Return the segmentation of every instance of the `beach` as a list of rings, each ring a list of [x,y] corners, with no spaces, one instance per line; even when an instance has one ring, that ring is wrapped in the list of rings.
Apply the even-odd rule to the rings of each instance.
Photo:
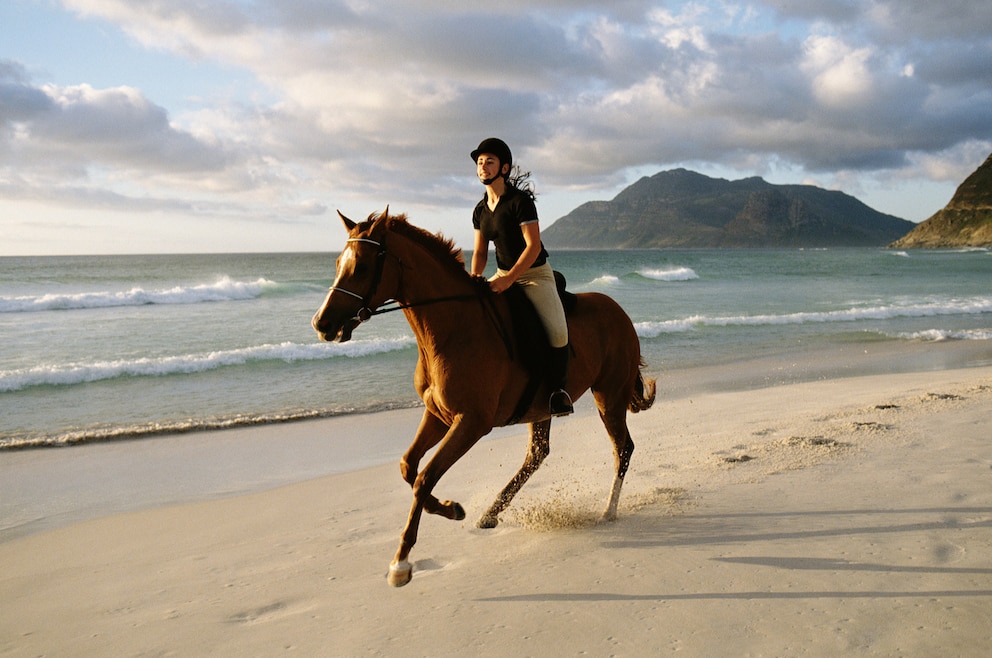
[[[245,476],[239,486],[185,503],[162,494],[122,512],[28,529],[0,543],[0,654],[9,656],[268,655],[542,656],[547,655],[781,655],[985,656],[992,641],[992,451],[992,366],[854,376],[680,395],[678,378],[661,378],[658,400],[652,410],[628,417],[636,448],[615,523],[597,521],[610,487],[613,455],[587,395],[573,416],[553,422],[551,455],[493,530],[476,529],[475,521],[519,466],[526,447],[525,427],[507,428],[481,442],[443,478],[434,493],[461,502],[469,515],[463,522],[425,516],[412,558],[414,578],[405,588],[391,589],[384,578],[410,505],[410,488],[400,479],[391,445],[406,445],[420,417],[418,409],[250,428],[280,450],[230,448],[239,461],[226,467]],[[279,452],[304,462],[322,458],[319,438],[337,431],[374,437],[370,466],[287,483],[259,481],[257,474]],[[129,448],[154,445],[173,482],[203,483],[204,462],[173,469],[202,433],[116,444],[87,464],[91,474]],[[27,452],[6,474],[28,470],[78,448]],[[225,460],[222,440],[199,458],[217,465]]]

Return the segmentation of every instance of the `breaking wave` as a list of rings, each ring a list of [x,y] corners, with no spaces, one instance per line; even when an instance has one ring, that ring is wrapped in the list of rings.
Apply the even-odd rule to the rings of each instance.
[[[699,327],[755,326],[843,322],[853,322],[867,320],[884,320],[903,317],[925,317],[992,313],[992,298],[973,298],[967,299],[900,305],[887,305],[871,307],[858,307],[820,312],[801,312],[786,314],[724,316],[711,316],[699,315],[664,321],[647,321],[634,324],[638,334],[641,338],[652,338],[663,334],[684,332]]]
[[[931,329],[917,332],[905,332],[894,334],[897,338],[935,342],[947,340],[992,340],[992,329],[976,329],[954,330]]]
[[[687,267],[678,267],[669,269],[643,269],[637,273],[644,278],[660,281],[687,281],[700,278],[695,271]]]
[[[673,267],[669,268],[643,268],[635,272],[631,272],[621,277],[613,274],[604,274],[592,280],[589,285],[607,287],[618,285],[623,279],[638,278],[662,282],[681,282],[699,279],[697,273],[689,267]]]
[[[396,339],[356,340],[341,344],[333,343],[300,344],[289,342],[256,346],[245,348],[184,355],[47,365],[4,371],[0,371],[0,392],[11,392],[37,386],[68,386],[126,377],[150,377],[198,373],[229,366],[239,366],[254,362],[277,361],[292,362],[349,357],[355,358],[400,350],[415,346],[415,339],[411,336]]]
[[[172,305],[247,300],[259,298],[265,294],[291,290],[292,287],[262,278],[251,281],[238,281],[225,276],[212,283],[175,287],[158,290],[147,290],[137,287],[122,291],[105,291],[50,294],[7,297],[0,297],[0,313],[36,312],[153,305]]]

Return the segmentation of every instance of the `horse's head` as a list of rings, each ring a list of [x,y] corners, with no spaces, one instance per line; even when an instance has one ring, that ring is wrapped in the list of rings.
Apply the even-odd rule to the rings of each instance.
[[[345,342],[349,340],[353,331],[357,326],[371,317],[373,311],[392,297],[392,286],[384,283],[387,267],[385,246],[388,206],[383,213],[370,215],[366,222],[357,223],[338,213],[348,232],[348,237],[345,246],[337,260],[335,279],[322,305],[312,318],[311,324],[321,339],[326,341]]]

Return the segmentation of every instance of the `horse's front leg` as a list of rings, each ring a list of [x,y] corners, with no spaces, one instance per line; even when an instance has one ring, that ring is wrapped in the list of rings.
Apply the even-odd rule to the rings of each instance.
[[[400,469],[403,479],[413,487],[418,473],[419,462],[426,452],[438,444],[450,428],[429,411],[425,411],[416,435],[411,445],[400,461]],[[451,501],[440,501],[431,494],[424,502],[424,511],[454,520],[462,520],[465,515],[464,509],[459,505]]]
[[[450,428],[429,411],[425,410],[413,441],[408,449],[401,459],[400,464],[400,471],[404,480],[412,487],[418,474],[420,460],[429,450],[438,444]]]
[[[540,466],[550,451],[550,434],[551,418],[530,424],[530,439],[527,454],[523,464],[517,473],[504,488],[487,511],[480,518],[477,523],[478,528],[493,528],[497,526],[499,521],[498,516],[509,504],[520,489]]]
[[[412,576],[412,566],[407,559],[417,540],[420,520],[424,510],[436,506],[435,512],[456,520],[464,519],[465,513],[461,505],[452,501],[439,502],[432,494],[433,488],[446,471],[459,459],[490,429],[477,421],[471,421],[460,415],[450,427],[428,464],[416,477],[413,484],[413,501],[407,523],[402,534],[398,550],[390,566],[388,580],[391,586],[402,586],[409,582]]]

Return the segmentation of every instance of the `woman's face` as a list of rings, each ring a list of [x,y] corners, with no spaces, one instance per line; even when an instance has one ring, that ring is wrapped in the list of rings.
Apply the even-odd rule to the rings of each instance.
[[[477,162],[477,175],[480,181],[485,181],[494,179],[498,177],[500,173],[501,164],[497,157],[491,154],[483,153],[479,155]]]

